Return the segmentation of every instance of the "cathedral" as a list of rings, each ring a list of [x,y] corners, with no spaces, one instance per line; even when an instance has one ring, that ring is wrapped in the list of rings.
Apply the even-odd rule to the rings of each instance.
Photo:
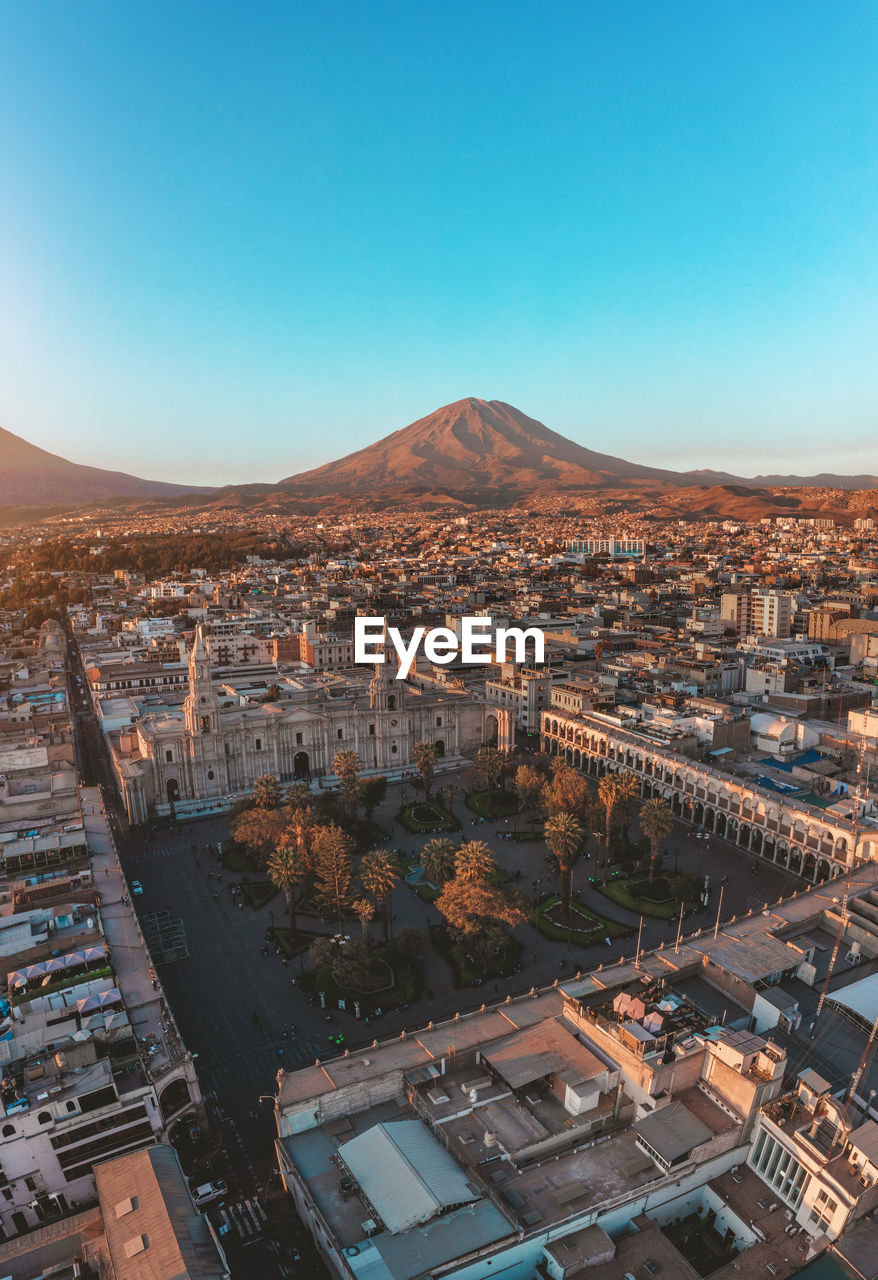
[[[170,706],[143,716],[137,723],[108,735],[114,772],[131,824],[173,812],[181,816],[226,807],[251,791],[257,777],[271,773],[283,783],[307,779],[315,790],[335,782],[331,763],[340,749],[357,751],[365,775],[381,773],[393,779],[414,768],[412,753],[416,742],[434,742],[439,757],[452,767],[473,757],[481,745],[493,744],[506,751],[514,744],[514,721],[509,712],[476,699],[468,692],[452,687],[438,692],[398,680],[392,660],[376,665],[372,680],[298,676],[284,680],[284,695],[276,702],[231,701],[215,688],[203,633],[199,626],[188,659],[188,692],[182,707]]]

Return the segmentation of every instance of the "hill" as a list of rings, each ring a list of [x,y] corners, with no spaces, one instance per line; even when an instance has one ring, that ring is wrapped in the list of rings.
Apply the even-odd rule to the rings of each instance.
[[[166,497],[187,493],[208,493],[210,489],[146,480],[126,474],[75,463],[39,448],[0,427],[0,506],[18,506],[59,503],[67,505],[117,497]]]

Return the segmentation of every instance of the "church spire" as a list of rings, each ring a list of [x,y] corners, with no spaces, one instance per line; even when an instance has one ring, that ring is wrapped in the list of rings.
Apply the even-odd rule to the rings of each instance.
[[[212,687],[210,669],[210,662],[202,625],[199,623],[196,629],[195,641],[189,655],[188,665],[189,673],[189,692],[184,704],[187,731],[191,734],[202,734],[218,731],[218,701]]]

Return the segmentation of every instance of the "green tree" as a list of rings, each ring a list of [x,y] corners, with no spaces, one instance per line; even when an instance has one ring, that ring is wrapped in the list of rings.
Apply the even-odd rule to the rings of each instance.
[[[550,816],[545,825],[545,842],[558,863],[560,872],[560,894],[563,914],[566,918],[570,908],[572,869],[582,843],[583,833],[580,823],[572,813],[561,811]]]
[[[375,907],[373,902],[368,897],[362,896],[352,901],[351,908],[360,920],[363,939],[365,941],[369,941],[369,925],[375,913]]]
[[[476,934],[487,925],[493,923],[512,928],[526,921],[527,914],[519,896],[504,889],[494,887],[484,881],[469,881],[458,876],[445,884],[435,904],[449,926],[464,935]]]
[[[284,805],[296,810],[310,810],[312,802],[312,794],[308,783],[300,780],[290,785],[284,793]]]
[[[455,879],[469,883],[488,883],[497,868],[494,856],[487,844],[483,841],[476,840],[463,843],[457,847],[455,858]]]
[[[543,779],[539,770],[529,765],[520,765],[515,773],[514,788],[520,805],[523,812],[527,813],[531,826],[532,833],[542,805],[543,793]]]
[[[285,832],[281,839],[268,856],[266,867],[269,878],[274,885],[285,894],[291,935],[295,937],[297,930],[295,903],[296,890],[306,876],[306,868],[300,848],[292,832]]]
[[[342,749],[335,754],[331,770],[340,778],[340,789],[347,804],[351,818],[355,820],[358,805],[360,800],[360,790],[361,786],[359,777],[362,767],[360,757],[356,751],[348,749]]]
[[[253,799],[256,806],[265,809],[278,809],[282,801],[282,791],[279,781],[274,775],[267,773],[256,778],[253,789]]]
[[[504,756],[497,748],[490,746],[481,746],[478,751],[473,766],[473,771],[477,777],[481,779],[487,791],[492,792],[504,768]]]
[[[398,883],[398,876],[394,860],[390,854],[382,850],[373,850],[363,856],[360,871],[360,879],[364,890],[376,900],[380,914],[383,940],[387,941],[389,930],[389,904],[392,893]]]
[[[437,837],[425,843],[420,855],[420,861],[429,882],[436,886],[440,886],[455,875],[455,860],[457,852],[457,847],[454,842],[447,838]]]
[[[561,761],[558,766],[552,770],[552,776],[543,788],[543,802],[547,813],[551,816],[562,813],[568,813],[580,819],[586,814],[591,794],[586,779],[565,761]]]
[[[315,865],[315,887],[318,902],[322,908],[333,913],[340,928],[343,914],[353,899],[353,874],[350,837],[336,824],[317,828],[314,838]]]
[[[672,828],[672,812],[668,803],[656,795],[645,801],[640,810],[640,822],[643,830],[650,842],[650,856],[649,881],[654,879],[657,858],[661,841],[666,838]]]
[[[386,796],[388,785],[388,779],[382,775],[377,775],[361,781],[360,800],[367,817],[371,820],[375,809],[382,804]]]
[[[610,844],[613,814],[619,799],[619,789],[617,775],[607,772],[601,778],[598,785],[598,794],[605,811],[605,840],[604,883],[607,879],[610,862]]]
[[[436,768],[438,757],[437,749],[433,743],[425,740],[415,744],[412,750],[412,758],[424,786],[425,800],[429,803],[431,796],[431,781]]]

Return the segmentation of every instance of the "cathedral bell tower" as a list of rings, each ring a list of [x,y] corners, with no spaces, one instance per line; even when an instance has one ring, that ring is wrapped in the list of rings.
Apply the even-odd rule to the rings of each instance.
[[[370,682],[370,708],[376,711],[394,711],[402,707],[404,682],[396,679],[398,667],[394,654],[389,654],[385,648],[385,663],[376,663],[375,674]]]
[[[217,697],[212,688],[210,673],[210,665],[201,623],[197,627],[195,641],[188,658],[189,676],[189,692],[184,704],[184,709],[187,733],[193,736],[215,733],[219,730],[219,709]]]

